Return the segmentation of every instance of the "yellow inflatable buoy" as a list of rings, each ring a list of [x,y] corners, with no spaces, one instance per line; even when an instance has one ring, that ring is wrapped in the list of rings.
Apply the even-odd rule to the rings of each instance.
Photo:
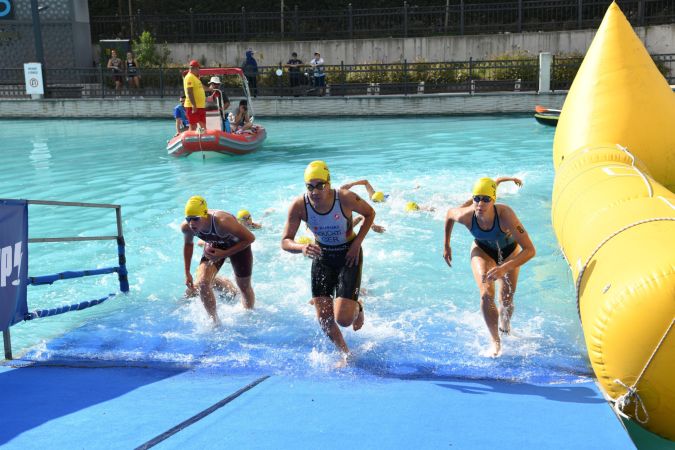
[[[577,303],[589,357],[600,386],[618,414],[632,426],[638,425],[663,442],[675,441],[675,193],[675,130],[675,96],[618,6],[611,3],[566,98],[555,134],[553,156],[556,172],[552,201],[552,220],[557,239],[569,264],[576,283]]]

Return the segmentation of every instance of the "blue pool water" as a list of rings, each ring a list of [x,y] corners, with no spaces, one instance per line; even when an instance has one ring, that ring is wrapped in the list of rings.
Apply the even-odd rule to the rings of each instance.
[[[6,175],[0,181],[0,197],[122,204],[131,292],[92,309],[15,325],[12,329],[14,351],[25,359],[38,361],[93,360],[104,363],[173,364],[208,367],[228,373],[281,373],[302,376],[335,376],[332,367],[338,357],[318,326],[308,299],[310,260],[281,251],[279,244],[289,202],[303,191],[302,171],[309,161],[322,158],[330,165],[334,184],[365,178],[390,195],[388,203],[375,205],[378,223],[386,227],[386,234],[369,233],[363,247],[366,324],[360,332],[345,331],[345,339],[357,356],[353,365],[336,376],[379,377],[475,377],[551,383],[590,379],[574,297],[574,288],[550,226],[550,199],[553,176],[550,152],[554,132],[528,117],[481,116],[464,118],[285,120],[264,120],[269,139],[261,152],[243,157],[212,160],[167,158],[165,151],[166,138],[173,133],[171,121],[16,121],[3,123],[3,149],[0,160]],[[454,267],[448,268],[442,257],[444,211],[466,200],[473,181],[479,176],[516,175],[525,181],[521,190],[509,183],[500,186],[500,199],[514,208],[532,237],[539,254],[521,270],[511,337],[505,339],[503,357],[493,360],[482,355],[489,342],[469,264],[470,235],[463,227],[456,226],[453,235]],[[256,232],[254,278],[258,307],[252,312],[243,310],[239,303],[221,299],[218,309],[225,326],[214,331],[199,300],[183,298],[182,236],[179,230],[186,199],[195,194],[205,196],[210,207],[233,211],[246,207],[265,226]],[[56,244],[30,244],[29,276],[116,265],[115,247],[112,241]],[[80,208],[60,208],[30,205],[30,237],[108,235],[115,233],[114,212]],[[29,309],[42,309],[99,297],[118,289],[115,275],[57,282],[52,286],[29,287]],[[433,213],[405,213],[404,206],[410,200],[437,208]],[[231,277],[231,267],[227,263],[221,273]]]

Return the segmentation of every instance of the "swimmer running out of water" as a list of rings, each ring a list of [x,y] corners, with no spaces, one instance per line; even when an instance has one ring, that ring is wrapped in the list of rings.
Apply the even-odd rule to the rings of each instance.
[[[321,328],[342,353],[344,357],[338,366],[346,364],[350,353],[338,324],[343,327],[352,326],[355,331],[360,329],[364,322],[363,306],[359,300],[359,296],[363,259],[361,245],[375,218],[375,212],[371,206],[356,194],[346,189],[331,189],[329,169],[324,161],[314,161],[307,166],[304,175],[306,193],[296,198],[290,206],[281,244],[282,249],[292,253],[300,253],[313,259],[311,273],[312,302],[315,307]],[[306,222],[315,237],[316,243],[299,243],[294,240],[302,221]],[[352,215],[353,211],[364,217],[364,222],[357,235],[353,232]]]
[[[216,308],[216,301],[213,289],[217,273],[228,257],[235,273],[235,281],[242,294],[242,303],[245,308],[252,309],[255,302],[255,296],[251,283],[253,260],[251,245],[255,239],[254,235],[232,215],[223,211],[208,209],[206,201],[203,197],[193,196],[187,202],[185,208],[185,222],[180,229],[184,235],[184,244],[183,249],[185,276],[185,283],[190,293],[196,288],[207,312],[217,326],[220,324]],[[203,255],[196,272],[196,281],[194,281],[190,269],[194,246],[193,240],[196,236],[205,242]]]
[[[475,239],[471,249],[471,265],[475,281],[479,289],[481,309],[492,340],[491,356],[495,357],[501,355],[501,346],[500,331],[506,334],[510,333],[510,323],[514,308],[514,298],[520,267],[536,255],[535,248],[527,232],[513,210],[508,206],[496,203],[496,182],[490,178],[481,178],[473,186],[471,203],[447,211],[445,225],[444,259],[451,268],[452,256],[450,240],[454,223],[458,222],[466,226]],[[498,279],[501,284],[499,309],[495,305],[495,283]]]

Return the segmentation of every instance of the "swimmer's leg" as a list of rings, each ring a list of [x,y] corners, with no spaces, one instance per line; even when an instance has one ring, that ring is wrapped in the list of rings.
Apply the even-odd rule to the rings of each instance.
[[[251,279],[253,263],[253,256],[250,246],[231,256],[230,259],[235,275],[235,281],[242,294],[242,304],[245,309],[253,309],[255,302],[255,295],[251,283]]]
[[[220,276],[216,276],[214,280],[213,288],[220,291],[224,294],[229,296],[234,297],[240,292],[236,285],[228,279]]]
[[[504,277],[500,281],[501,285],[500,294],[499,321],[499,331],[505,334],[510,334],[511,328],[511,320],[515,307],[514,298],[516,290],[520,268],[521,267],[516,267],[516,268],[506,273]],[[511,260],[521,252],[519,245],[514,252],[505,261]]]
[[[345,356],[349,354],[349,349],[345,342],[342,334],[335,320],[334,306],[332,297],[313,297],[312,300],[316,309],[318,321],[323,331]]]
[[[242,294],[242,304],[244,308],[249,309],[253,309],[255,302],[255,294],[251,284],[251,277],[240,277],[236,276],[235,279],[237,285]]]
[[[207,312],[217,327],[221,324],[220,320],[217,314],[216,305],[216,299],[212,288],[214,280],[219,269],[218,266],[209,261],[201,261],[197,269],[195,284],[199,293],[202,302]]]
[[[501,343],[498,328],[498,321],[499,315],[494,301],[495,291],[494,282],[488,282],[485,278],[485,274],[497,264],[486,253],[478,247],[474,243],[471,252],[471,265],[474,278],[480,293],[480,300],[481,308],[484,318],[492,339],[492,347],[490,351],[491,356],[495,357],[501,355]]]

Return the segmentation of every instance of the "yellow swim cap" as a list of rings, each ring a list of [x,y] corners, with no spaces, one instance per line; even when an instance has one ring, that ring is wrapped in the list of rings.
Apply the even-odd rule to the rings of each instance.
[[[483,195],[491,197],[495,202],[496,198],[496,184],[494,180],[488,177],[484,177],[476,181],[473,187],[472,191],[472,195]]]
[[[384,202],[385,198],[384,192],[378,191],[371,196],[371,199],[375,202]]]
[[[410,201],[411,202],[407,202],[405,209],[408,212],[417,211],[420,209],[418,204],[416,202]]]
[[[208,213],[207,214],[208,209],[206,201],[203,197],[199,196],[192,196],[187,202],[185,206],[185,216],[192,216],[207,217]]]
[[[236,216],[238,220],[245,220],[250,218],[251,216],[250,212],[247,210],[243,209],[238,211]]]
[[[314,241],[311,237],[307,236],[301,236],[297,238],[294,241],[300,244],[312,244]]]
[[[310,163],[305,170],[304,174],[304,178],[305,182],[315,179],[321,180],[325,182],[330,182],[330,175],[328,167],[324,161],[317,160]]]

